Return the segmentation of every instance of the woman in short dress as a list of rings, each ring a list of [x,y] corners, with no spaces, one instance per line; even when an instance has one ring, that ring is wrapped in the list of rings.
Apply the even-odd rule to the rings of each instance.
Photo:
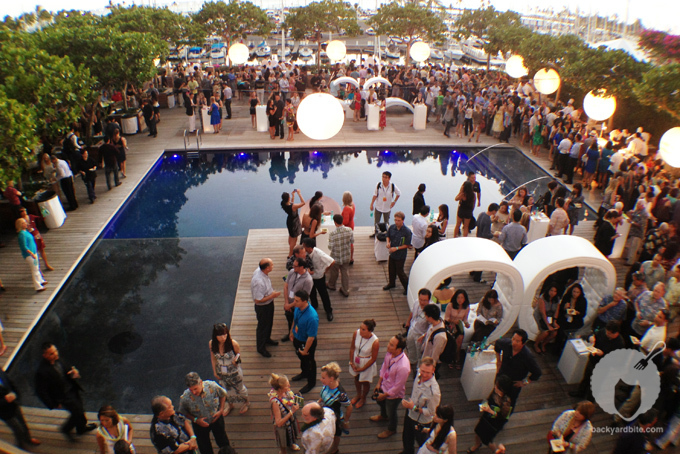
[[[132,446],[133,429],[128,419],[119,415],[113,407],[109,405],[102,406],[98,413],[98,418],[100,422],[96,432],[96,438],[99,449],[99,454],[114,454],[114,446],[118,440],[124,440],[130,444],[130,450],[133,454],[135,451],[133,444]]]
[[[470,309],[469,297],[466,291],[462,289],[457,289],[445,311],[444,320],[446,326],[456,340],[456,354],[454,359],[457,369],[462,369],[462,364],[460,356],[461,352],[461,348],[464,336],[464,328],[469,328],[468,316]]]
[[[272,388],[268,394],[275,432],[275,438],[281,454],[286,454],[289,448],[294,451],[300,451],[300,447],[296,444],[297,440],[300,436],[300,432],[295,413],[299,408],[294,396],[290,389],[290,382],[285,376],[272,373],[269,382]]]
[[[457,435],[453,425],[454,421],[454,411],[452,407],[448,405],[440,405],[436,410],[429,432],[429,436],[425,443],[420,448],[416,454],[457,454]]]
[[[268,100],[267,107],[267,111],[269,126],[270,137],[273,141],[276,138],[275,135],[277,119],[275,114],[277,109],[276,106],[275,101],[273,97]]]
[[[293,191],[294,192],[288,193],[286,192],[282,193],[282,197],[281,206],[283,210],[287,215],[286,224],[289,235],[288,244],[289,242],[289,252],[288,257],[293,256],[293,247],[297,244],[297,240],[301,233],[301,224],[298,210],[306,204],[298,188]],[[295,193],[299,196],[300,203],[295,203]]]
[[[211,339],[209,345],[214,376],[222,387],[227,391],[227,401],[228,405],[225,411],[225,417],[234,407],[234,403],[239,402],[243,403],[238,413],[243,414],[247,412],[249,408],[249,399],[247,389],[243,383],[243,375],[240,363],[240,347],[238,343],[230,337],[229,329],[224,322],[214,325]]]
[[[454,231],[454,237],[460,236],[459,230],[462,223],[462,236],[467,237],[469,233],[469,223],[473,216],[475,197],[472,184],[470,181],[465,181],[462,186],[458,195],[456,196],[455,201],[459,202],[457,214],[456,225]]]
[[[296,112],[292,104],[292,99],[286,99],[286,103],[284,109],[283,115],[288,129],[288,141],[294,141],[294,127],[296,120]]]
[[[359,89],[354,90],[353,104],[354,102],[354,116],[353,121],[356,122],[360,121],[361,117],[360,118],[361,112],[361,93]]]
[[[249,111],[251,116],[251,120],[252,128],[256,130],[256,106],[260,104],[255,91],[251,91],[250,96],[249,103],[250,101],[250,106]]]
[[[351,192],[345,191],[342,197],[343,207],[342,211],[343,221],[343,225],[350,228],[354,230],[355,225],[354,220],[356,209]],[[354,254],[354,245],[352,242],[351,247],[350,265],[354,264],[353,256]]]
[[[535,352],[539,354],[544,354],[546,345],[554,340],[557,335],[558,324],[556,315],[559,310],[559,300],[558,289],[556,285],[550,284],[547,290],[537,300],[533,315],[539,330],[540,331],[535,340],[534,347]]]
[[[210,101],[211,101],[210,112],[210,122],[213,127],[213,133],[216,134],[220,132],[222,122],[220,110],[220,106],[221,102],[213,96]]]
[[[363,322],[358,330],[354,333],[350,347],[350,368],[349,372],[355,379],[355,385],[357,394],[352,400],[352,404],[358,409],[364,405],[372,382],[377,372],[377,367],[376,362],[379,351],[379,342],[378,337],[373,333],[376,323],[373,319],[368,319]]]
[[[386,126],[386,101],[385,97],[381,94],[378,98],[380,107],[379,108],[379,127],[382,132]]]
[[[492,452],[496,452],[497,447],[493,441],[508,420],[512,410],[512,404],[509,395],[513,385],[511,379],[505,375],[499,375],[495,381],[494,389],[486,401],[480,405],[480,410],[482,414],[475,428],[475,444],[466,451],[470,453],[476,452],[483,444],[488,446]]]

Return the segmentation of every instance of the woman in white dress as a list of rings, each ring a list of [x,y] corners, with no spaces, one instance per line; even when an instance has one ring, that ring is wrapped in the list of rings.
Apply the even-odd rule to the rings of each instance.
[[[100,408],[98,415],[100,423],[96,433],[96,438],[98,445],[100,454],[114,454],[114,446],[118,440],[124,440],[130,444],[130,452],[135,453],[134,447],[132,444],[133,430],[129,420],[119,415],[112,406],[107,405]]]
[[[377,373],[377,367],[376,362],[379,350],[379,341],[377,336],[373,333],[376,323],[374,320],[370,319],[364,321],[358,330],[354,333],[350,348],[350,374],[355,377],[355,384],[357,396],[353,398],[351,402],[357,409],[362,407],[366,403],[366,399],[372,382]]]
[[[442,454],[457,454],[457,435],[453,425],[454,411],[452,407],[448,405],[440,405],[436,411],[427,441],[418,450],[417,454],[429,454],[433,453]]]

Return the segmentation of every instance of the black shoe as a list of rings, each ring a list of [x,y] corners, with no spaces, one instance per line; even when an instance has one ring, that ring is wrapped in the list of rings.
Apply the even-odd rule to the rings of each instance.
[[[332,322],[334,318],[333,314],[331,313],[327,313],[327,320],[330,322]]]
[[[82,429],[78,429],[77,432],[80,435],[91,431],[96,429],[97,427],[97,425],[93,423],[89,423]]]
[[[304,377],[304,375],[302,373],[295,376],[290,379],[292,381],[299,381],[303,379]]]
[[[269,339],[265,341],[265,343],[266,345],[277,346],[279,345],[279,342],[271,339]]]
[[[282,337],[280,341],[282,342],[286,342],[290,341],[289,335],[286,335]]]
[[[263,356],[263,357],[268,358],[272,356],[267,350],[258,350],[258,353]]]
[[[569,396],[577,398],[581,398],[585,397],[585,394],[583,394],[577,391],[571,391],[567,393],[569,394]]]
[[[313,389],[315,385],[309,384],[308,382],[308,384],[299,390],[300,395],[301,394],[304,394],[309,392]]]
[[[369,238],[375,238],[375,233],[371,234],[370,233]]]
[[[389,285],[384,286],[383,289],[384,290],[386,291],[391,289],[396,287],[394,286],[396,285],[391,285],[387,284]]]

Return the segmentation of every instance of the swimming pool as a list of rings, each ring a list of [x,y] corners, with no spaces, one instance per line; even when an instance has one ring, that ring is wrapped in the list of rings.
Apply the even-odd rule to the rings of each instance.
[[[280,194],[298,187],[307,200],[318,189],[338,201],[346,189],[352,192],[357,206],[356,225],[372,225],[369,208],[372,193],[383,171],[389,170],[402,195],[394,210],[404,211],[410,220],[412,197],[420,183],[427,183],[426,201],[434,207],[447,202],[454,216],[457,204],[453,201],[469,169],[477,171],[482,191],[482,206],[477,213],[519,185],[539,178],[528,187],[540,195],[551,178],[513,147],[496,146],[472,158],[481,147],[388,149],[380,148],[348,149],[232,151],[191,154],[170,151],[162,156],[107,227],[64,286],[13,361],[9,373],[20,386],[24,405],[41,406],[32,389],[34,373],[41,355],[40,346],[47,339],[57,344],[63,357],[80,369],[87,411],[96,411],[102,403],[110,403],[122,412],[147,413],[149,397],[157,394],[180,395],[187,370],[196,370],[206,377],[211,375],[207,343],[213,323],[224,321],[229,323],[248,229],[255,228],[285,228],[285,214],[280,207]]]

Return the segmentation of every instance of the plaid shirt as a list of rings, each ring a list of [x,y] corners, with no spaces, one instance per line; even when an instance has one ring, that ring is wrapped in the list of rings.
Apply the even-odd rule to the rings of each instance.
[[[329,242],[330,254],[337,264],[341,265],[349,263],[351,255],[351,245],[354,241],[353,236],[353,231],[351,228],[344,226],[338,226],[336,230],[330,233],[329,238]]]

